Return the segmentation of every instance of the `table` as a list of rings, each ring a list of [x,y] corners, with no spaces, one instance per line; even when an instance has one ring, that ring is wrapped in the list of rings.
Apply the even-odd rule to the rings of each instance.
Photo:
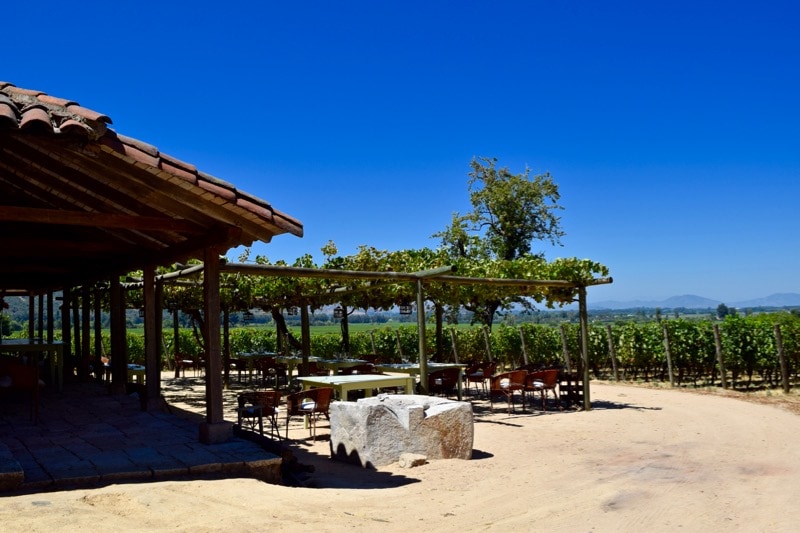
[[[127,364],[127,376],[128,382],[135,383],[140,385],[144,383],[145,375],[145,366],[141,365],[133,364]]]
[[[402,363],[400,364],[379,364],[375,366],[376,370],[383,372],[392,372],[408,374],[417,377],[420,373],[420,365],[413,363]],[[427,367],[428,373],[439,370],[451,368],[459,368],[459,376],[457,390],[458,400],[462,400],[463,392],[463,387],[464,369],[468,366],[464,364],[446,363],[428,362]]]
[[[0,353],[35,353],[42,354],[46,352],[50,355],[49,359],[51,378],[51,383],[57,383],[59,392],[63,391],[63,355],[64,343],[60,341],[54,341],[49,343],[42,339],[2,339],[0,342]]]
[[[335,374],[341,369],[345,368],[349,368],[360,365],[369,364],[369,361],[358,359],[339,359],[327,360],[321,359],[317,361],[318,366],[329,369]]]
[[[332,387],[338,395],[339,399],[346,400],[348,392],[354,390],[364,390],[367,397],[372,396],[372,389],[402,386],[407,394],[413,394],[416,381],[413,376],[395,376],[375,374],[357,374],[351,375],[311,376],[298,378],[305,389],[317,387]]]

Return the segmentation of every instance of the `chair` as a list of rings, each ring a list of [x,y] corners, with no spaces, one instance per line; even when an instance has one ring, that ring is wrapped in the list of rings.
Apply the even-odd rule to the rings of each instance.
[[[526,378],[529,372],[523,370],[516,370],[508,372],[500,373],[492,377],[489,393],[489,398],[490,406],[493,410],[493,398],[496,396],[502,396],[506,398],[509,415],[512,411],[513,405],[513,397],[515,392],[519,392],[522,399],[522,407],[524,412],[525,406],[525,396],[524,398]]]
[[[474,383],[475,385],[476,392],[478,392],[478,383],[483,389],[485,394],[487,391],[486,387],[488,379],[490,380],[495,371],[497,366],[495,362],[490,361],[486,362],[476,363],[467,368],[464,374],[467,386],[467,391],[469,391],[470,384]]]
[[[333,388],[326,387],[310,389],[286,395],[286,439],[288,439],[288,430],[291,417],[296,416],[301,416],[308,417],[310,424],[310,435],[316,441],[316,421],[319,416],[322,415],[329,420],[329,408],[333,393]]]
[[[262,386],[267,386],[269,379],[272,383],[272,387],[278,388],[282,380],[284,384],[288,384],[288,369],[287,365],[279,363],[272,357],[261,357],[254,360],[254,366],[257,372],[261,374],[262,382]]]
[[[189,368],[194,370],[196,376],[197,370],[197,366],[195,360],[190,356],[181,353],[177,353],[174,360],[176,368],[182,373],[182,377],[185,377],[185,370]]]
[[[542,403],[542,411],[546,411],[546,402],[548,391],[552,391],[554,397],[557,405],[560,409],[560,396],[556,391],[559,379],[559,369],[551,369],[532,372],[526,377],[525,386],[525,392],[530,393],[532,397],[536,392],[540,392]]]
[[[428,394],[438,394],[446,397],[453,394],[453,391],[457,388],[460,373],[458,368],[447,368],[428,373]]]
[[[237,425],[241,428],[247,428],[254,431],[257,424],[259,433],[263,436],[263,421],[266,417],[271,425],[270,434],[280,438],[277,421],[278,407],[281,397],[279,391],[273,390],[264,391],[246,392],[238,394]]]

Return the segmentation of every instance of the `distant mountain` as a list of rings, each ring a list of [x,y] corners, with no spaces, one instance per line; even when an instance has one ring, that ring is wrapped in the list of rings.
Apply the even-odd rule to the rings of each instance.
[[[800,294],[794,293],[777,293],[763,298],[732,303],[727,305],[738,308],[761,307],[785,307],[800,306]]]
[[[618,310],[625,309],[648,308],[674,309],[678,308],[695,309],[715,309],[721,302],[730,307],[739,308],[770,307],[783,307],[800,306],[800,293],[778,293],[762,298],[736,302],[723,302],[695,295],[674,296],[664,300],[605,301],[597,302],[590,302],[586,305],[592,310],[601,309]]]

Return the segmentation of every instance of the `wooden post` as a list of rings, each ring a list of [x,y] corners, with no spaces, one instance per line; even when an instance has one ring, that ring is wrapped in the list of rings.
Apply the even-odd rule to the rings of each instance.
[[[612,329],[611,325],[606,325],[607,338],[614,380],[619,381],[617,361],[614,343],[613,340]]]
[[[204,249],[204,263],[205,267],[203,280],[206,341],[206,420],[200,427],[200,441],[207,444],[226,442],[232,438],[232,424],[224,421],[221,369],[220,326],[220,251],[218,247],[212,246]]]
[[[426,340],[426,331],[424,301],[424,288],[422,279],[417,279],[417,308],[418,330],[418,342],[420,377],[420,393],[426,396],[429,392],[428,387],[428,380]]]
[[[144,322],[145,366],[145,396],[142,409],[148,411],[160,409],[160,368],[159,335],[157,328],[156,314],[158,308],[155,277],[155,267],[147,264],[143,269]]]
[[[581,333],[581,348],[583,359],[584,370],[583,375],[583,386],[584,408],[587,412],[591,409],[590,388],[589,383],[590,379],[589,366],[588,333],[588,313],[586,303],[586,287],[582,285],[579,289],[579,309]]]
[[[28,310],[28,338],[31,339],[35,338],[35,299],[34,295],[31,291],[28,296],[29,309]]]
[[[457,342],[457,334],[454,328],[449,329],[450,334],[454,358],[454,363],[459,364],[460,359],[458,351]]]
[[[401,342],[399,330],[395,330],[396,344],[398,352],[398,354],[402,362],[406,362],[404,361],[404,354],[403,354]]]
[[[491,349],[490,334],[488,326],[483,325],[483,329],[485,344],[486,353],[489,361],[493,361],[492,353]]]
[[[670,346],[668,329],[665,323],[662,326],[663,336],[663,340],[668,370],[668,376],[671,388],[675,386],[671,355],[671,351]]]
[[[96,287],[93,293],[94,336],[94,349],[95,355],[94,360],[95,370],[95,380],[102,383],[105,378],[106,368],[102,360],[104,353],[102,340],[101,291]]]
[[[718,325],[714,323],[713,330],[715,343],[716,355],[720,373],[721,382],[723,389],[727,389],[727,379],[723,353],[720,334]]]
[[[784,392],[788,394],[790,391],[790,385],[788,373],[788,366],[783,347],[781,330],[779,324],[775,324],[774,329],[779,361],[782,377],[782,383]]]
[[[110,280],[110,333],[111,381],[111,395],[125,395],[126,391],[127,369],[127,351],[125,317],[125,300],[120,281],[118,276],[113,276]]]
[[[74,291],[72,301],[71,299],[74,337],[73,343],[74,351],[74,357],[71,365],[70,372],[74,375],[74,370],[77,370],[78,377],[81,377],[80,368],[83,356],[81,337],[81,326],[79,308],[79,298],[76,291]]]
[[[62,382],[67,378],[71,376],[73,355],[72,354],[72,328],[70,319],[71,315],[70,311],[71,307],[72,293],[70,287],[65,287],[62,292],[62,303],[60,311],[62,323],[61,334],[62,332],[63,352],[63,374],[60,378]]]
[[[230,386],[230,345],[229,341],[230,323],[229,310],[225,308],[222,312],[223,331],[222,338],[223,373],[223,386],[224,390],[229,390]]]
[[[571,362],[568,346],[568,341],[566,333],[564,324],[560,324],[560,331],[562,342],[562,351],[565,361],[565,365],[567,373],[572,373]]]
[[[301,344],[302,358],[301,375],[308,375],[309,371],[309,362],[311,341],[310,336],[310,321],[308,303],[304,300],[301,305]],[[291,382],[292,376],[287,376],[288,382]]]
[[[176,305],[172,312],[173,322],[173,352],[174,376],[176,378],[180,378],[180,367],[177,362],[179,352],[180,338],[179,311],[177,305]]]
[[[373,355],[377,355],[376,343],[375,342],[374,331],[370,331],[369,333],[371,341],[372,353]]]
[[[44,294],[40,293],[38,296],[38,336],[39,340],[44,338]]]
[[[87,285],[83,285],[81,293],[81,321],[82,343],[81,351],[82,355],[79,365],[79,376],[81,381],[89,380],[89,370],[91,359],[91,291]]]
[[[529,363],[528,355],[527,353],[524,335],[523,329],[520,327],[518,329],[520,337],[523,357],[524,364],[526,367]]]

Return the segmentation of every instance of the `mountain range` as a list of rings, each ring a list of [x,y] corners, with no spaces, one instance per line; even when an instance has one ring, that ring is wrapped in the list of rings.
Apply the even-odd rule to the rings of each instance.
[[[603,301],[597,302],[587,302],[587,307],[594,310],[603,309],[617,310],[622,309],[649,308],[674,309],[678,308],[695,309],[714,309],[723,303],[728,307],[739,308],[776,307],[776,308],[800,306],[800,293],[777,293],[765,297],[749,300],[734,302],[724,302],[695,295],[687,295],[675,296],[662,300]]]

